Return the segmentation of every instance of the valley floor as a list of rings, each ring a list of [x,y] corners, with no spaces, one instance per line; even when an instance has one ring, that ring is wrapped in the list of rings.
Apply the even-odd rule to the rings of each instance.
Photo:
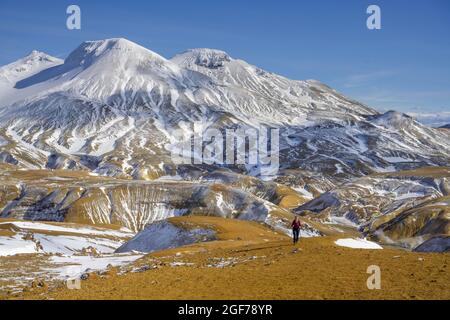
[[[28,289],[21,293],[3,295],[8,299],[450,299],[450,254],[415,253],[397,249],[369,250],[338,247],[333,241],[343,237],[332,236],[301,239],[300,243],[294,246],[288,237],[275,232],[258,223],[210,217],[194,217],[171,218],[176,223],[190,222],[194,224],[214,226],[218,235],[218,240],[148,254],[125,269],[111,268],[104,274],[91,273],[87,280],[81,281],[81,290],[68,290],[63,282],[55,287]],[[381,268],[381,290],[368,290],[366,283],[369,275],[366,270],[372,264]]]

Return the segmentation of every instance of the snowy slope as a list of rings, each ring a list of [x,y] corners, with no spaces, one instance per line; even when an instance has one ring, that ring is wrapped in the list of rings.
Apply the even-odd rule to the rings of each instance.
[[[0,67],[0,95],[3,99],[0,99],[0,106],[10,104],[15,101],[25,98],[27,95],[22,92],[16,85],[21,81],[37,74],[44,70],[54,67],[63,63],[63,60],[52,57],[42,52],[34,50],[29,55],[10,64]],[[28,93],[32,95],[32,92]]]
[[[225,94],[230,101],[237,102],[235,108],[243,113],[258,117],[265,117],[269,122],[282,120],[286,124],[302,124],[309,120],[320,118],[327,115],[324,113],[332,111],[335,118],[346,115],[358,119],[360,115],[377,114],[376,111],[346,98],[325,85],[317,81],[297,81],[288,79],[253,66],[242,60],[234,59],[223,51],[210,49],[193,49],[176,56],[170,60],[183,67],[207,75],[226,88],[227,92]]]
[[[124,38],[84,42],[70,54],[64,62],[41,54],[36,58],[25,58],[1,69],[5,75],[0,93],[0,160],[23,168],[82,169],[105,175],[150,179],[160,176],[175,175],[184,170],[173,163],[170,156],[170,145],[176,141],[172,132],[196,121],[205,121],[206,127],[214,124],[220,128],[257,126],[262,123],[281,128],[281,161],[283,169],[300,168],[329,175],[346,177],[430,165],[450,165],[450,134],[424,126],[405,115],[393,112],[381,115],[374,110],[344,96],[317,81],[295,81],[266,71],[230,56],[223,51],[208,49],[192,49],[169,60]],[[240,168],[241,173],[253,173],[252,168]],[[29,70],[19,76],[13,70]]]
[[[126,241],[133,236],[132,232],[126,229],[119,231],[89,227],[82,227],[70,224],[60,225],[51,224],[26,221],[9,221],[0,223],[0,230],[10,230],[9,236],[0,236],[0,256],[9,256],[17,254],[45,253],[71,255],[89,252],[94,253],[112,253]]]

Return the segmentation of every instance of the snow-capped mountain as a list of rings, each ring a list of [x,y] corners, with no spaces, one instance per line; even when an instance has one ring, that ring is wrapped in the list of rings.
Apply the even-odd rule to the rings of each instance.
[[[0,68],[0,172],[5,182],[0,193],[0,217],[85,223],[117,224],[138,232],[148,224],[179,214],[203,214],[262,221],[271,226],[287,231],[294,207],[298,213],[307,211],[311,219],[325,224],[310,226],[310,234],[319,235],[326,223],[343,222],[359,226],[367,234],[379,240],[382,236],[411,248],[421,245],[425,238],[431,241],[448,235],[446,211],[439,211],[448,204],[448,173],[441,171],[423,179],[422,167],[450,167],[450,131],[425,126],[410,116],[394,111],[382,114],[341,94],[320,82],[292,80],[263,70],[216,49],[192,49],[168,59],[125,39],[108,39],[83,43],[63,61],[35,51],[27,57]],[[182,165],[174,163],[171,156],[171,145],[176,139],[174,131],[180,129],[187,133],[186,123],[203,122],[205,128],[255,128],[262,125],[280,128],[280,169],[274,181],[262,181],[252,166]],[[417,178],[392,177],[393,172],[418,168]],[[429,231],[427,223],[445,226]],[[30,170],[43,168],[65,170]],[[414,233],[421,228],[420,236]]]
[[[316,81],[295,81],[260,69],[241,60],[234,59],[223,51],[208,49],[192,49],[169,60],[124,38],[84,42],[63,61],[36,52],[14,63],[1,68],[0,115],[1,160],[25,168],[48,168],[85,169],[108,175],[124,175],[147,179],[179,173],[179,168],[172,163],[168,146],[173,140],[172,132],[180,127],[180,123],[205,120],[209,123],[219,123],[221,127],[270,125],[281,128],[281,157],[282,169],[300,168],[332,175],[349,176],[429,165],[448,165],[450,161],[450,141],[448,133],[426,127],[405,115],[394,112],[382,114],[362,104],[345,97],[327,86]]]

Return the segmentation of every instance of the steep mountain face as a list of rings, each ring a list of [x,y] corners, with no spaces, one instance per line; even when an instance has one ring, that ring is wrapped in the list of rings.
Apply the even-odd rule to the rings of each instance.
[[[298,208],[297,212],[316,212],[312,217],[324,223],[340,223],[356,225],[366,234],[382,241],[389,240],[413,248],[426,239],[448,235],[447,212],[429,211],[417,206],[449,195],[447,173],[435,178],[400,178],[384,174],[401,170],[417,170],[430,166],[450,167],[450,131],[426,127],[407,115],[392,111],[383,114],[344,96],[320,82],[290,80],[233,58],[223,51],[208,49],[193,49],[180,54],[169,60],[124,38],[83,42],[64,61],[36,52],[0,69],[0,161],[12,171],[4,171],[5,179],[13,179],[0,190],[1,216],[35,220],[70,221],[86,223],[118,224],[134,231],[142,230],[147,224],[179,214],[206,214],[262,221],[274,226],[287,226],[291,217],[290,209]],[[170,152],[177,141],[176,129],[188,135],[193,122],[202,122],[202,129],[256,128],[262,125],[280,129],[280,169],[274,177],[261,177],[257,166],[237,165],[175,164]],[[15,168],[34,173],[60,169],[69,170],[89,181],[84,185],[57,176],[39,183],[27,177],[16,178]],[[426,223],[437,225],[430,229]],[[151,182],[129,180],[157,180]]]
[[[316,119],[324,120],[332,114],[333,119],[361,119],[360,116],[377,114],[377,112],[355,101],[350,100],[328,87],[316,81],[293,81],[248,64],[244,61],[231,58],[228,54],[222,51],[209,49],[193,49],[176,56],[171,60],[181,67],[201,73],[213,79],[217,84],[222,85],[231,103],[237,102],[230,111],[239,112],[248,116],[259,118],[271,123],[275,122],[293,125],[301,125]],[[225,101],[219,101],[222,106]]]

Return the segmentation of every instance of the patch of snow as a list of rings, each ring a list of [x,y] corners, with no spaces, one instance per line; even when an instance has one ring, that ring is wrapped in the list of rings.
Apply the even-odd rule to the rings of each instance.
[[[25,240],[22,239],[22,236],[17,235],[13,237],[0,237],[0,256],[10,256],[18,254],[29,254],[38,252],[36,245],[33,241]]]
[[[41,245],[45,253],[58,253],[68,255],[80,252],[84,249],[90,248],[94,248],[98,253],[113,253],[121,244],[122,246],[123,241],[115,241],[107,239],[95,239],[79,237],[69,236],[52,236],[39,234],[35,234],[34,237]]]
[[[329,220],[324,223],[329,224],[334,224],[348,226],[354,227],[358,227],[358,225],[344,216],[345,217],[335,216],[331,216]]]
[[[58,278],[63,279],[77,277],[88,271],[98,271],[105,270],[110,265],[114,267],[126,265],[142,257],[144,255],[128,254],[113,254],[109,255],[104,255],[99,257],[89,256],[79,256],[75,255],[67,256],[54,256],[50,258],[50,262],[55,266],[43,269],[53,274]]]
[[[182,181],[183,179],[182,177],[178,175],[173,176],[169,176],[165,175],[167,176],[162,176],[155,180],[158,181]]]
[[[409,192],[411,193],[406,193],[398,196],[397,195],[396,200],[403,200],[411,198],[417,198],[425,196],[423,195],[425,194],[421,193]]]
[[[383,159],[391,163],[395,163],[410,162],[413,160],[409,159],[408,159],[400,157],[383,157]]]
[[[340,239],[335,241],[335,244],[339,246],[357,249],[383,249],[381,246],[376,243],[369,241],[365,239],[357,239],[348,238],[344,239]]]
[[[55,225],[42,223],[38,222],[22,221],[16,221],[12,222],[6,222],[0,223],[0,225],[11,224],[17,227],[22,229],[33,230],[50,231],[72,233],[88,235],[106,236],[125,237],[129,237],[130,233],[123,230],[121,231],[107,230],[103,230],[94,228],[86,227],[73,227],[63,226],[65,227]]]
[[[336,172],[334,173],[339,174],[344,173],[343,168],[342,170],[342,165],[340,164],[335,164],[336,170]]]
[[[314,195],[303,187],[293,187],[291,188],[298,192],[302,194],[304,196],[310,199],[313,199],[314,197]]]

